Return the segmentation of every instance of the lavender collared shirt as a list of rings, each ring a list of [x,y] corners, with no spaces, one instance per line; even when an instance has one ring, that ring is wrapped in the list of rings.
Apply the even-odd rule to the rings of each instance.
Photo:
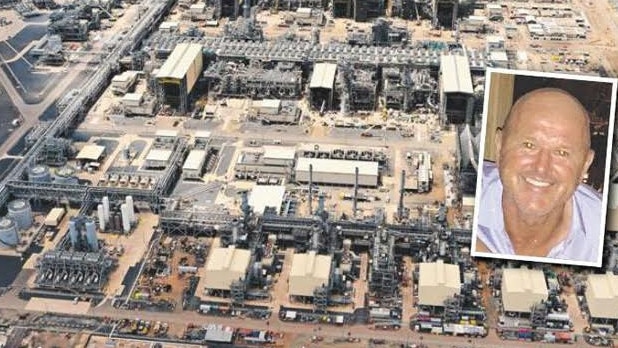
[[[551,249],[546,258],[563,259],[574,261],[597,262],[600,241],[602,204],[601,195],[588,186],[581,183],[577,188],[573,196],[573,211],[570,231],[566,238]],[[482,188],[478,218],[477,238],[481,240],[492,253],[500,254],[515,255],[513,247],[504,227],[502,204],[502,195],[503,187],[495,163],[484,161],[483,165]]]

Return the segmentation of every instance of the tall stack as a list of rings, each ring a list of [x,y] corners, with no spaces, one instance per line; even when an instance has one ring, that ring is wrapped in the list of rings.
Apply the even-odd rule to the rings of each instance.
[[[105,211],[103,206],[102,204],[98,204],[97,208],[97,212],[99,223],[100,230],[103,232],[105,231],[106,223],[107,219],[108,221],[110,219],[105,216]]]
[[[131,227],[130,218],[130,214],[128,205],[125,203],[121,205],[122,225],[124,233],[129,233]]]

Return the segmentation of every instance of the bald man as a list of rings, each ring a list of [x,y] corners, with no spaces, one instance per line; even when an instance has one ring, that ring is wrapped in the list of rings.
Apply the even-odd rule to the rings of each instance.
[[[555,258],[574,261],[597,262],[601,229],[602,200],[600,194],[581,182],[594,159],[594,152],[590,147],[590,133],[588,113],[576,98],[561,89],[544,88],[532,91],[520,98],[513,106],[503,127],[497,131],[495,141],[496,163],[484,161],[477,233],[476,251],[500,254]]]

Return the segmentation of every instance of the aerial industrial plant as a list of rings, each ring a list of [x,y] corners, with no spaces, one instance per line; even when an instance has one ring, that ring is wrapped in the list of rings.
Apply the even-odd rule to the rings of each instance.
[[[602,76],[616,76],[616,11],[603,1],[362,0],[358,1],[234,0],[0,1],[0,63],[0,102],[9,105],[0,162],[0,269],[7,271],[0,279],[0,334],[9,348],[27,341],[40,345],[46,330],[67,331],[72,346],[92,347],[159,344],[255,347],[350,346],[359,342],[412,347],[472,347],[483,343],[515,347],[531,342],[610,345],[618,327],[618,227],[610,216],[602,270],[472,258],[470,250],[487,67],[499,67]]]

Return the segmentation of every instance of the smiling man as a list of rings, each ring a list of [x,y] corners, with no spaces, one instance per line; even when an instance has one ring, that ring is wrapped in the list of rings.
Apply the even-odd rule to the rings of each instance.
[[[542,257],[597,263],[602,206],[601,195],[582,182],[594,158],[594,152],[590,146],[590,130],[588,113],[576,98],[561,89],[543,88],[530,92],[519,99],[513,106],[502,129],[498,129],[495,140],[496,163],[484,161],[482,177],[482,190],[478,218],[476,251],[500,254]]]

